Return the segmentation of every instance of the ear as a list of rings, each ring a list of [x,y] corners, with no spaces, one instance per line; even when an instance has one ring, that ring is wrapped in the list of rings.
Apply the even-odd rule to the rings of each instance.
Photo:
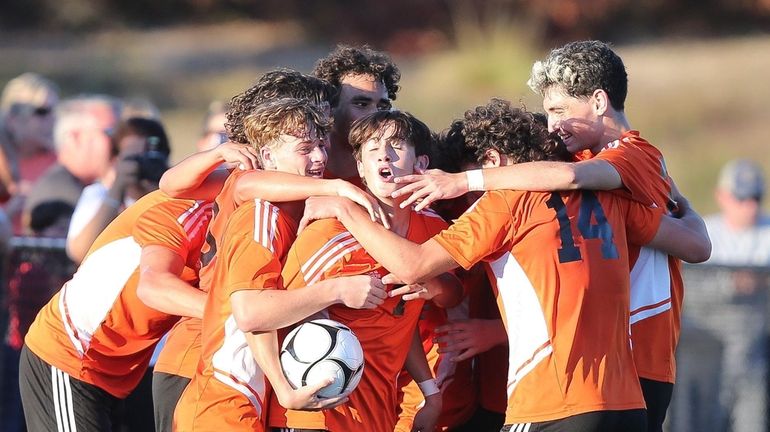
[[[483,161],[482,162],[482,168],[500,167],[502,164],[502,159],[501,155],[497,150],[493,149],[487,149],[485,152]]]
[[[602,89],[598,89],[593,92],[592,98],[592,105],[595,113],[599,116],[605,115],[610,108],[610,104],[608,94]]]
[[[360,178],[363,179],[364,177],[364,168],[363,164],[361,160],[357,160],[356,163],[358,173]]]
[[[429,165],[429,159],[428,155],[420,155],[422,156],[417,156],[415,161],[414,168],[414,172],[417,173],[424,173],[427,169]]]
[[[260,156],[262,161],[263,169],[275,170],[277,167],[272,154],[272,150],[265,146],[260,148],[259,153],[260,151]]]

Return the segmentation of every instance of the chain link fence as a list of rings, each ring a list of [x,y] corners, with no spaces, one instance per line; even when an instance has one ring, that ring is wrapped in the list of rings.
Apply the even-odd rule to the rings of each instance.
[[[678,350],[677,380],[667,419],[667,430],[671,432],[768,432],[768,340],[770,333],[768,314],[770,307],[768,300],[770,284],[770,268],[713,266],[709,265],[689,265],[684,267],[685,297],[681,335]]]

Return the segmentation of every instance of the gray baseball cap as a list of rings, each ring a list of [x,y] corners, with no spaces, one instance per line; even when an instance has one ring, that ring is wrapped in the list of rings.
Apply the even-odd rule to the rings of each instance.
[[[740,200],[752,199],[761,200],[765,191],[764,177],[762,169],[759,165],[752,161],[743,159],[737,159],[729,162],[723,167],[720,173],[718,184],[719,188],[729,191],[734,197]]]

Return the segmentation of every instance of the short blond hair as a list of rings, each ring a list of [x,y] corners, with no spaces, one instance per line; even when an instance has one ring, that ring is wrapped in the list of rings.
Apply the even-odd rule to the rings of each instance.
[[[274,145],[279,137],[284,134],[300,137],[313,136],[317,138],[323,138],[327,136],[332,126],[332,120],[320,107],[313,102],[306,99],[284,98],[267,102],[259,106],[244,119],[244,133],[250,145],[257,150]]]

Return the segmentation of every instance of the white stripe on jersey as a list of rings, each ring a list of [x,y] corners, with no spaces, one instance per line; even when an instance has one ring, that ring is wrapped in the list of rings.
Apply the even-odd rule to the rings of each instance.
[[[222,346],[215,352],[212,358],[212,365],[215,371],[214,378],[234,389],[249,399],[260,417],[262,414],[266,391],[264,374],[257,364],[248,345],[244,334],[237,326],[234,318],[231,314],[225,322],[222,330],[223,334]]]
[[[277,226],[279,214],[279,208],[266,201],[255,199],[254,222],[254,240],[273,253],[275,253],[274,243],[277,232]]]
[[[67,282],[60,292],[60,310],[66,331],[81,356],[89,348],[92,336],[102,324],[105,318],[128,281],[138,269],[141,252],[141,248],[134,238],[129,236],[108,243],[91,253],[81,265],[71,280]]]
[[[630,273],[630,313],[630,323],[634,324],[639,321],[664,312],[671,308],[671,282],[668,255],[659,251],[647,247],[641,248],[639,256]]]
[[[322,273],[329,268],[329,262],[335,262],[340,256],[340,250],[344,249],[342,256],[353,251],[361,248],[360,244],[355,240],[350,233],[346,231],[335,236],[327,242],[302,265],[301,270],[307,284],[310,280],[317,279],[318,275]]]
[[[498,290],[504,306],[509,346],[508,396],[510,397],[517,384],[540,362],[552,353],[545,316],[534,288],[523,269],[511,253],[507,252],[498,259],[489,264],[495,277]]]
[[[189,239],[195,238],[196,235],[201,228],[208,225],[208,223],[213,215],[213,203],[205,201],[197,201],[178,219]]]

